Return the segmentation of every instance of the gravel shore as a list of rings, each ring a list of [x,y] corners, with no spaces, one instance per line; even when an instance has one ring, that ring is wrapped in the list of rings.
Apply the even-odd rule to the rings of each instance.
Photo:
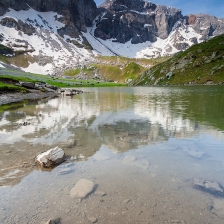
[[[49,97],[53,97],[60,96],[60,94],[59,93],[51,92],[43,92],[39,90],[30,90],[30,92],[28,93],[8,93],[0,94],[0,105],[3,105],[18,102],[24,100],[33,100],[45,98]]]

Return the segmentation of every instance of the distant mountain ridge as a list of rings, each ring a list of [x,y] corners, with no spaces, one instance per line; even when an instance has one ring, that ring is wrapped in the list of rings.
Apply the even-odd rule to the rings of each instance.
[[[97,8],[94,0],[14,0],[10,1],[6,0],[1,0],[0,5],[0,44],[4,45],[11,48],[15,51],[24,53],[26,62],[20,64],[18,59],[14,64],[26,71],[36,72],[45,74],[52,73],[62,74],[64,70],[83,64],[94,61],[94,56],[98,54],[107,56],[114,55],[141,58],[150,58],[174,54],[180,51],[184,51],[192,45],[206,40],[214,36],[220,35],[224,33],[224,19],[217,18],[209,15],[203,14],[183,16],[180,9],[155,4],[151,2],[140,0],[107,0]]]

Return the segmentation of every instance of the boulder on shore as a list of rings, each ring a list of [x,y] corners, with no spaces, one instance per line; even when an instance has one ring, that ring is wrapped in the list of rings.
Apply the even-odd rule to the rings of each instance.
[[[65,154],[64,150],[58,147],[56,147],[54,148],[49,150],[45,152],[40,154],[35,158],[35,162],[39,163],[40,166],[44,168],[49,168],[53,166],[57,165],[61,163],[65,160]]]
[[[20,82],[21,86],[29,89],[35,89],[35,84],[31,82]]]

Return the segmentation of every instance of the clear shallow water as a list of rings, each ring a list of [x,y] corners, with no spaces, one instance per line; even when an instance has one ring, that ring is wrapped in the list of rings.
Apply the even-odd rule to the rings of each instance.
[[[21,108],[0,113],[0,186],[0,223],[38,223],[45,222],[51,218],[61,218],[62,223],[90,223],[90,217],[96,217],[99,223],[223,223],[224,211],[224,200],[193,188],[193,178],[216,181],[224,186],[224,88],[217,86],[179,87],[148,88],[144,87],[130,88],[93,88],[83,89],[86,93],[77,96],[46,100],[28,104]],[[62,147],[70,158],[68,162],[61,165],[50,171],[40,171],[33,163],[33,159],[37,154],[55,146]],[[70,190],[80,178],[85,178],[93,181],[98,185],[95,193],[83,200],[71,199],[69,195]],[[76,141],[76,146],[70,147],[69,140]],[[96,191],[102,191],[107,194],[102,197]],[[126,158],[135,158],[134,162],[127,162]],[[217,207],[217,200],[221,200],[221,207]],[[22,122],[27,122],[31,125],[22,126]],[[62,174],[65,169],[71,171],[66,174]]]

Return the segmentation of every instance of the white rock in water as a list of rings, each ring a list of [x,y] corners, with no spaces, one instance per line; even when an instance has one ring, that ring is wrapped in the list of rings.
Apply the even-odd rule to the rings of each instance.
[[[60,147],[55,147],[55,148],[48,150],[48,151],[41,154],[36,157],[35,161],[39,163],[42,167],[51,167],[53,165],[57,165],[64,161],[65,159],[65,154],[63,150],[64,149],[58,148]]]
[[[85,179],[80,179],[70,191],[70,197],[73,198],[86,198],[89,194],[93,192],[96,186],[92,181]]]

